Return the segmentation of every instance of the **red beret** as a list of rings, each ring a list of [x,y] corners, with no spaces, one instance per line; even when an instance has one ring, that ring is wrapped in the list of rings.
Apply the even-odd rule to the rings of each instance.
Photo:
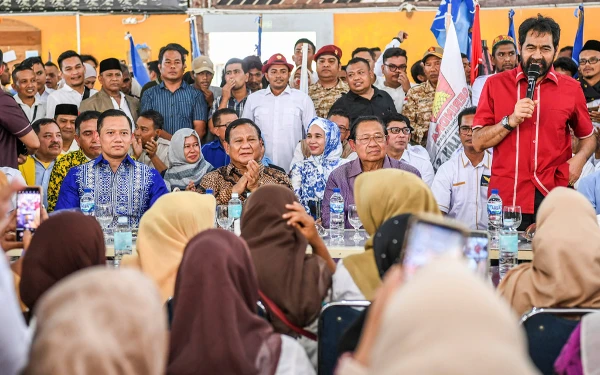
[[[321,47],[314,56],[314,60],[318,59],[321,55],[331,55],[335,56],[338,60],[341,60],[342,54],[342,50],[338,47],[334,45],[328,45]]]
[[[291,72],[294,67],[294,66],[288,63],[285,57],[281,54],[276,54],[272,56],[271,56],[267,62],[262,68],[262,73],[265,74],[272,65],[286,65],[290,71]]]

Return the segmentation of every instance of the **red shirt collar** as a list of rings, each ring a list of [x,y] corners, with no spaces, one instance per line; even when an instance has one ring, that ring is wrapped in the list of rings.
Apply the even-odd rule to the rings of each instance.
[[[551,66],[546,75],[546,76],[543,81],[547,80],[545,79],[549,79],[552,81],[556,84],[558,84],[558,77],[556,72],[555,71],[553,66]],[[523,70],[521,65],[520,63],[516,69],[516,81],[517,83],[522,80],[527,80],[527,76]]]

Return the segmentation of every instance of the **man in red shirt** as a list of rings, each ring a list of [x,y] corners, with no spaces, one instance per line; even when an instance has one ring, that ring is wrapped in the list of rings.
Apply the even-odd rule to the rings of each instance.
[[[576,81],[555,72],[552,63],[556,55],[560,37],[560,26],[552,19],[538,15],[523,22],[519,28],[519,42],[523,60],[517,68],[497,74],[489,78],[484,87],[473,124],[473,145],[478,152],[493,146],[494,154],[489,191],[497,187],[505,206],[516,205],[521,206],[523,217],[520,231],[535,221],[535,215],[542,200],[556,186],[572,186],[580,177],[584,164],[595,149],[595,140],[592,136],[593,129],[582,91]],[[539,64],[541,73],[536,83],[532,100],[526,97],[527,89],[527,72],[532,64]],[[573,129],[575,136],[580,139],[581,149],[573,157],[569,127]]]

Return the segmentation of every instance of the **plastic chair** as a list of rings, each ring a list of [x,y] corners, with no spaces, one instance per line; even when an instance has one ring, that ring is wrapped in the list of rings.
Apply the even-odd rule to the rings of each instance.
[[[526,332],[528,340],[529,355],[536,367],[544,374],[554,374],[554,363],[560,354],[561,350],[568,340],[572,332],[581,320],[565,319],[569,316],[580,317],[589,313],[599,312],[600,310],[584,308],[535,308],[522,316],[520,323],[524,328]]]
[[[360,315],[363,309],[370,305],[370,301],[341,301],[327,304],[323,308],[319,317],[318,340],[318,375],[332,375],[335,369],[337,363],[338,353],[338,342],[344,332]]]

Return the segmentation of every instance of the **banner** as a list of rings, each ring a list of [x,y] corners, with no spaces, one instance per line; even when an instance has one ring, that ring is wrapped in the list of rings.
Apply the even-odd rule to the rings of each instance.
[[[135,46],[132,35],[128,34],[127,36],[129,40],[130,46],[130,55],[131,53],[130,59],[133,71],[133,76],[141,86],[143,86],[150,81],[149,75],[147,70]]]
[[[4,13],[13,12],[17,13],[46,12],[58,11],[63,12],[92,12],[96,13],[115,12],[161,13],[185,13],[188,7],[187,1],[179,0],[0,0],[0,12]]]
[[[460,145],[458,115],[461,111],[471,105],[471,100],[465,77],[460,50],[453,22],[449,22],[443,56],[433,105],[432,118],[428,134],[427,148],[435,171],[451,157],[453,153]]]
[[[572,58],[577,65],[579,65],[579,56],[584,43],[584,9],[583,5],[579,5],[575,12],[575,17],[579,18],[578,26],[574,43],[573,45]]]
[[[442,48],[446,42],[447,35],[445,23],[449,5],[451,5],[451,13],[456,35],[461,52],[470,57],[471,51],[471,29],[473,25],[476,1],[471,0],[445,0],[441,1],[437,12],[430,29],[439,44]]]
[[[514,22],[514,17],[515,13],[513,9],[510,9],[508,14],[509,20],[508,36],[512,37],[515,42],[516,42],[517,46],[516,45],[517,54],[519,54],[518,41],[517,37],[516,36]]]

